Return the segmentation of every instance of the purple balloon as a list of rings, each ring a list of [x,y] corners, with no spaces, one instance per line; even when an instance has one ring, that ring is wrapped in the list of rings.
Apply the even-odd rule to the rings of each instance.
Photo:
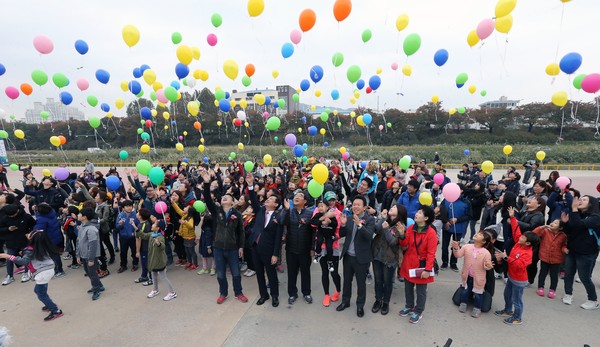
[[[66,180],[69,176],[70,174],[67,168],[57,168],[55,172],[55,178],[60,181]]]
[[[285,137],[285,141],[286,145],[290,147],[294,147],[297,143],[297,140],[295,135],[293,134],[287,134]]]

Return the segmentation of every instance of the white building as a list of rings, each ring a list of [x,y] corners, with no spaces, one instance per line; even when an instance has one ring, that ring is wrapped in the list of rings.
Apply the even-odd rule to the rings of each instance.
[[[501,96],[499,100],[489,101],[479,105],[482,109],[489,108],[502,108],[513,109],[517,107],[520,101],[521,100],[508,100],[506,96]]]
[[[31,124],[39,124],[45,122],[54,122],[61,121],[65,122],[69,120],[77,120],[81,121],[85,120],[84,113],[78,109],[74,107],[64,105],[61,101],[56,101],[52,98],[47,98],[46,103],[38,102],[34,102],[34,108],[26,110],[25,115],[25,122]],[[42,119],[40,115],[44,111],[49,112],[49,117],[45,120]]]
[[[240,100],[245,100],[247,103],[247,109],[254,110],[268,110],[271,114],[274,108],[272,103],[277,103],[278,99],[283,99],[286,104],[284,108],[276,108],[276,116],[282,116],[289,113],[295,113],[298,108],[298,103],[294,102],[292,96],[296,91],[290,86],[285,85],[283,86],[277,86],[276,89],[268,89],[258,90],[260,89],[245,91],[238,91],[234,90],[231,95],[230,100],[234,100],[239,106]],[[258,105],[254,100],[254,95],[261,94],[271,99],[271,105]]]

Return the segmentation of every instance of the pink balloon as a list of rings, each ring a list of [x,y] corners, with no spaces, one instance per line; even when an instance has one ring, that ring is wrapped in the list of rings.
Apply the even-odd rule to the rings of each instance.
[[[445,185],[443,189],[443,193],[444,199],[452,203],[456,201],[457,201],[460,196],[460,187],[455,183],[449,183]]]
[[[180,135],[179,138],[180,142],[181,141],[183,140],[183,136]]]
[[[348,160],[350,156],[349,151],[348,153],[347,151],[342,154],[342,159],[344,160]]]
[[[596,73],[592,73],[583,78],[582,83],[581,81],[581,86],[583,90],[589,93],[595,93],[599,91],[600,89],[600,74]]]
[[[433,179],[435,184],[439,186],[440,186],[444,183],[445,179],[444,175],[440,173],[438,173],[434,175]]]
[[[560,176],[556,181],[556,185],[562,190],[564,190],[571,182],[569,178],[565,176]]]
[[[384,127],[382,126],[384,125],[379,125],[379,127],[378,127],[380,131],[382,131]]]
[[[395,62],[391,64],[391,66],[392,70],[396,71],[398,68],[398,63]]]
[[[266,110],[263,114],[264,119],[267,119],[269,116],[269,112],[266,112]]]
[[[476,31],[478,37],[482,40],[483,40],[490,36],[493,32],[495,27],[495,23],[493,19],[488,18],[483,20],[478,24]]]
[[[34,38],[33,43],[34,46],[37,51],[42,54],[48,54],[52,52],[54,47],[52,42],[51,39],[43,35],[39,35]]]
[[[5,92],[8,97],[13,100],[17,99],[18,98],[20,94],[18,89],[12,86],[8,86],[10,87],[6,87]]]
[[[156,91],[156,96],[158,100],[159,101],[164,104],[168,103],[169,100],[166,97],[163,89],[160,89]]]
[[[213,47],[217,44],[218,40],[217,36],[214,34],[212,33],[207,36],[207,43],[211,46]]]
[[[155,204],[155,210],[157,213],[164,214],[167,210],[167,206],[165,202],[161,201],[160,201]]]
[[[81,78],[77,80],[77,87],[82,91],[84,91],[89,88],[89,83],[85,78]]]
[[[302,38],[302,33],[301,31],[297,29],[293,29],[290,34],[290,39],[295,45],[299,44]]]

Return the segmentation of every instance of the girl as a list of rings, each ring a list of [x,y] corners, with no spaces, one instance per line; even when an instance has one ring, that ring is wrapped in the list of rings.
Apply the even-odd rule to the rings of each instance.
[[[160,293],[158,289],[159,277],[166,283],[169,290],[168,294],[162,299],[165,301],[169,301],[177,297],[177,295],[166,275],[166,265],[167,259],[164,235],[160,229],[158,224],[158,220],[153,216],[152,217],[153,223],[151,227],[151,237],[149,241],[148,262],[148,269],[152,272],[153,284],[154,286],[152,291],[147,296],[148,298],[152,298],[156,296]]]
[[[67,210],[67,217],[64,223],[62,228],[65,235],[67,239],[67,246],[66,248],[71,256],[72,264],[67,267],[74,269],[78,269],[79,265],[77,261],[76,253],[77,235],[77,225],[79,210],[76,206],[69,206]]]
[[[199,252],[202,257],[202,269],[196,273],[199,275],[211,273],[209,274],[213,277],[216,273],[216,265],[213,261],[214,257],[212,247],[214,239],[214,235],[212,217],[208,211],[203,214],[200,221],[201,235],[200,239]]]
[[[0,258],[7,259],[21,266],[27,265],[28,270],[32,273],[32,276],[36,282],[34,290],[38,298],[44,304],[42,311],[50,312],[48,316],[44,318],[44,321],[50,321],[63,316],[63,313],[47,294],[48,284],[51,279],[54,275],[54,268],[55,266],[53,258],[60,255],[46,233],[40,230],[35,230],[26,235],[29,241],[29,246],[25,248],[23,256],[17,256],[1,253]]]
[[[478,232],[473,237],[473,244],[469,244],[465,245],[461,248],[456,240],[452,242],[452,246],[453,252],[456,258],[465,258],[461,274],[463,290],[459,307],[459,311],[463,313],[467,311],[467,302],[471,294],[474,293],[475,304],[471,314],[472,318],[479,318],[481,314],[481,309],[483,302],[483,294],[486,281],[486,271],[493,268],[491,255],[487,248],[491,244],[491,239],[490,235],[484,232]]]
[[[559,219],[555,219],[550,225],[538,227],[532,231],[540,236],[539,257],[541,264],[540,273],[538,279],[538,286],[537,293],[540,297],[545,295],[544,289],[546,276],[549,271],[551,282],[548,298],[554,299],[556,295],[555,291],[557,286],[559,270],[567,252],[567,236],[562,230]]]
[[[173,205],[183,206],[184,197],[181,192],[177,191],[173,191],[171,197],[171,201],[169,213],[170,219],[170,224],[172,224],[174,231],[175,231],[179,228],[179,224],[180,216],[177,214]],[[184,241],[182,237],[176,233],[177,232],[173,232],[172,238],[174,246],[174,250],[178,257],[178,261],[176,262],[176,266],[185,266],[187,265],[185,248],[183,244]]]
[[[195,212],[191,206],[187,206],[182,210],[172,199],[172,205],[176,212],[181,218],[179,221],[180,225],[177,234],[182,237],[185,249],[187,262],[185,269],[191,271],[198,268],[198,259],[197,254],[195,251],[195,247],[199,240],[196,239],[196,235],[194,229],[195,222],[194,224],[193,212]]]

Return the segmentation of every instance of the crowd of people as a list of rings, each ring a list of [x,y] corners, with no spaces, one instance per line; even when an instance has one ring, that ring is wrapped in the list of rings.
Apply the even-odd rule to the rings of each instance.
[[[70,261],[69,270],[83,269],[91,284],[91,300],[98,300],[105,289],[103,279],[111,274],[109,268],[120,255],[117,273],[141,271],[134,282],[151,288],[148,299],[160,295],[159,281],[167,287],[165,302],[178,297],[165,272],[168,266],[177,266],[200,275],[216,276],[219,286],[217,305],[228,300],[230,272],[234,298],[244,303],[248,301],[243,291],[242,277],[255,277],[260,291],[256,304],[279,307],[279,272],[287,274],[287,303],[292,306],[300,298],[310,305],[313,301],[310,267],[313,262],[321,266],[322,306],[338,301],[337,312],[351,307],[352,283],[356,279],[356,315],[363,318],[367,298],[366,281],[374,281],[373,313],[389,314],[392,290],[404,285],[405,306],[398,314],[418,324],[425,310],[428,286],[440,271],[454,270],[461,284],[452,297],[462,314],[473,301],[472,318],[490,310],[497,280],[504,279],[504,309],[494,312],[510,325],[522,324],[524,290],[533,285],[538,295],[555,299],[560,278],[564,278],[564,304],[573,304],[573,281],[581,281],[588,297],[581,307],[588,310],[600,307],[592,277],[600,245],[600,208],[597,197],[582,194],[572,186],[558,186],[559,172],[553,171],[545,181],[535,161],[523,164],[523,177],[514,166],[497,180],[479,168],[476,162],[465,164],[456,178],[461,195],[454,202],[444,198],[444,186],[452,182],[438,156],[431,171],[424,160],[404,171],[397,165],[374,162],[344,162],[319,159],[329,169],[322,193],[312,196],[308,186],[317,160],[281,162],[271,168],[257,163],[249,173],[241,162],[230,162],[226,168],[216,163],[157,165],[165,173],[163,182],[142,181],[136,169],[97,171],[88,159],[81,173],[72,173],[60,180],[45,175],[39,182],[29,167],[23,167],[23,189],[9,186],[4,168],[0,167],[0,265],[7,267],[3,287],[15,282],[15,275],[22,273],[21,282],[36,281],[35,292],[49,314],[44,320],[60,318],[64,313],[47,293],[50,279],[65,276],[62,260]],[[425,192],[433,198],[425,203],[419,196]],[[442,174],[442,180],[434,180],[435,174]],[[546,292],[546,279],[549,274],[550,284]],[[458,259],[464,259],[460,270]]]

